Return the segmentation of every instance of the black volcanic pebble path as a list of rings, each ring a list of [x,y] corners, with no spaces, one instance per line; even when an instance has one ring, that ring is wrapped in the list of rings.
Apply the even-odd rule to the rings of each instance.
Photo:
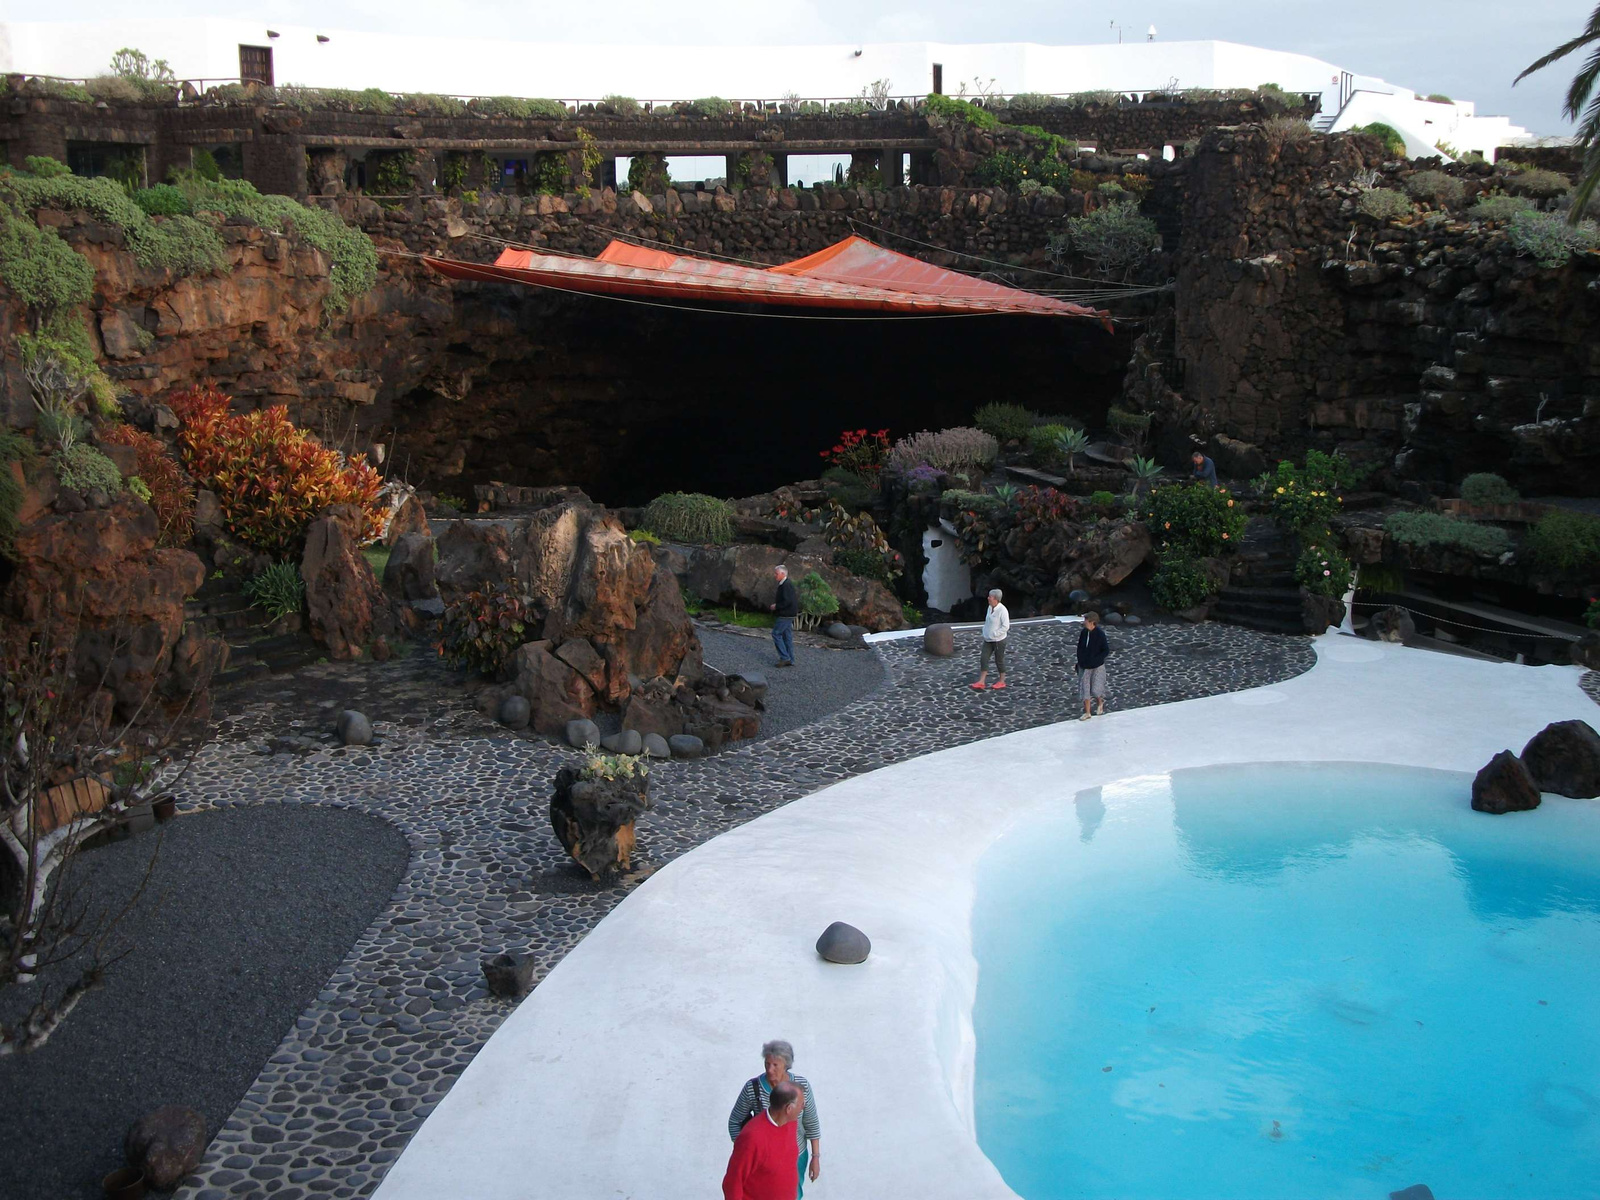
[[[977,634],[960,633],[956,659],[925,657],[917,637],[875,645],[887,677],[872,693],[811,724],[694,762],[661,764],[652,776],[653,809],[641,820],[634,874],[606,887],[579,877],[550,832],[549,783],[557,769],[582,757],[572,750],[505,731],[470,711],[428,658],[360,669],[379,739],[371,747],[338,747],[325,731],[332,713],[306,720],[305,709],[266,699],[230,717],[189,774],[185,809],[248,804],[321,805],[356,808],[394,822],[410,843],[412,860],[393,898],[286,1035],[178,1195],[186,1200],[220,1200],[231,1196],[352,1197],[368,1195],[411,1136],[514,1005],[486,995],[479,958],[508,948],[533,953],[541,979],[644,875],[718,834],[839,780],[930,752],[1072,717],[1080,710],[1071,669],[1076,627],[1050,624],[1014,628],[1009,689],[979,695],[965,686],[975,675]],[[1211,624],[1113,629],[1110,687],[1113,712],[1280,682],[1308,670],[1315,660],[1309,641]],[[770,686],[781,693],[788,671],[774,671]],[[383,694],[403,717],[383,712]]]

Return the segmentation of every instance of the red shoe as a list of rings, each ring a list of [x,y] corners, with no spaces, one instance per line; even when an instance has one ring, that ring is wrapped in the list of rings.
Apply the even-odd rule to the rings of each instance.
[[[1003,680],[992,685],[992,690],[1002,690],[1008,686]]]
[[[973,690],[980,690],[978,691],[986,690],[988,686],[984,683],[980,682],[974,682],[968,686]]]

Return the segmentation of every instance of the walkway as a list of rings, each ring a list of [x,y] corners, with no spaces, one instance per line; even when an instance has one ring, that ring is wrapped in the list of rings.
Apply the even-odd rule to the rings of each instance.
[[[841,783],[718,839],[662,871],[603,922],[512,1016],[419,1133],[379,1190],[379,1200],[623,1197],[688,1200],[713,1192],[729,1151],[722,1120],[740,1081],[753,1074],[762,1040],[782,1035],[800,1050],[796,1067],[815,1082],[824,1122],[825,1174],[808,1195],[1015,1200],[973,1138],[973,1001],[977,980],[968,931],[977,863],[996,838],[1086,788],[1136,775],[1227,762],[1327,760],[1393,763],[1472,772],[1506,745],[1517,749],[1549,720],[1594,716],[1575,669],[1484,663],[1331,635],[1318,640],[1316,669],[1275,686],[1024,732],[954,749]],[[874,939],[873,957],[863,967],[830,967],[811,948],[818,933],[835,918],[859,925]],[[786,880],[788,901],[765,904],[752,895],[751,881]]]
[[[184,808],[240,804],[322,804],[360,808],[394,822],[410,841],[413,859],[390,904],[291,1030],[211,1147],[199,1174],[177,1194],[189,1200],[268,1194],[280,1198],[367,1195],[513,1006],[485,995],[479,958],[507,947],[533,951],[541,979],[650,873],[727,830],[842,780],[949,747],[1062,720],[1078,709],[1069,688],[1075,626],[1049,625],[1018,630],[1010,689],[978,696],[965,688],[976,659],[976,633],[961,634],[955,661],[927,658],[915,639],[878,645],[889,676],[873,695],[803,729],[694,763],[664,765],[653,779],[654,808],[641,822],[635,873],[612,887],[597,886],[578,877],[549,832],[549,781],[576,753],[508,733],[463,710],[459,697],[412,684],[403,720],[378,722],[380,744],[367,748],[315,748],[325,715],[301,712],[295,729],[275,706],[259,704],[232,721],[191,772]],[[1129,709],[1271,684],[1306,671],[1314,660],[1309,641],[1208,624],[1113,630],[1112,708]],[[475,1195],[473,1188],[451,1184],[429,1195]],[[553,1196],[612,1195],[587,1188],[543,1193]],[[1083,731],[1115,728],[1120,715]],[[425,672],[428,665],[405,663],[401,672]],[[616,1079],[615,1063],[595,1079]]]

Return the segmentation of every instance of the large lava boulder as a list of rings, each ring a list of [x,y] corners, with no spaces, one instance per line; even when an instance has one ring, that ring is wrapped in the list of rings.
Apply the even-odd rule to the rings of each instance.
[[[1514,811],[1525,811],[1537,808],[1541,801],[1540,790],[1525,764],[1508,749],[1496,755],[1477,775],[1473,781],[1471,805],[1474,810],[1498,815]]]
[[[438,597],[438,590],[435,578],[435,544],[432,537],[422,533],[403,533],[391,543],[391,552],[384,569],[382,581],[383,589],[392,599],[408,603]]]
[[[635,819],[649,808],[648,776],[638,775],[615,779],[583,779],[578,771],[566,767],[557,773],[549,814],[555,834],[572,858],[598,881],[630,868],[635,841]]]
[[[1575,798],[1600,798],[1600,735],[1583,720],[1570,720],[1550,724],[1532,738],[1522,752],[1521,759],[1539,790]]]
[[[183,699],[226,661],[226,644],[219,638],[185,629],[185,600],[203,584],[206,572],[199,558],[187,550],[156,548],[159,524],[152,508],[126,492],[110,507],[70,513],[39,513],[16,532],[11,556],[15,568],[0,613],[21,628],[59,628],[68,617],[77,624],[76,666],[79,680],[103,681],[120,717],[153,711],[147,705],[153,691]]]
[[[336,661],[360,658],[364,647],[377,637],[394,631],[386,596],[351,530],[352,522],[343,514],[330,510],[309,525],[301,566],[311,633]]]
[[[623,705],[631,692],[632,680],[658,677],[698,679],[701,669],[701,648],[672,572],[659,568],[647,545],[633,542],[614,515],[581,500],[566,501],[517,519],[455,521],[439,539],[435,579],[446,605],[492,582],[527,597],[535,622],[533,634],[553,657],[594,690],[596,702],[608,708]],[[593,711],[593,702],[579,702],[584,717]],[[537,726],[539,702],[524,690],[534,709]],[[567,677],[556,671],[564,688]],[[541,661],[540,670],[554,671]]]
[[[1371,619],[1369,628],[1373,636],[1378,640],[1392,643],[1403,644],[1409,643],[1416,635],[1416,626],[1411,614],[1403,608],[1396,606],[1391,606],[1374,615]]]

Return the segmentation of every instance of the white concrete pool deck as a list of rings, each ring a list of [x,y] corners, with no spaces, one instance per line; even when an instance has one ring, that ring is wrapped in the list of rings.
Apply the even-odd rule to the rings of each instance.
[[[973,1139],[971,1010],[978,976],[969,941],[977,863],[996,838],[1039,806],[1067,805],[1082,788],[1185,767],[1264,761],[1360,761],[1475,772],[1501,748],[1516,751],[1547,722],[1576,717],[1594,722],[1596,705],[1578,689],[1579,669],[1492,664],[1328,634],[1317,640],[1318,665],[1284,684],[1028,730],[918,758],[840,783],[728,832],[661,869],[600,922],[499,1029],[409,1144],[376,1193],[379,1200],[611,1200],[697,1200],[716,1195],[729,1150],[725,1119],[741,1084],[759,1070],[759,1046],[775,1036],[796,1045],[796,1070],[813,1080],[822,1125],[823,1173],[807,1198],[1014,1197]],[[861,966],[827,965],[813,951],[816,936],[833,920],[848,920],[873,938],[873,955]]]

